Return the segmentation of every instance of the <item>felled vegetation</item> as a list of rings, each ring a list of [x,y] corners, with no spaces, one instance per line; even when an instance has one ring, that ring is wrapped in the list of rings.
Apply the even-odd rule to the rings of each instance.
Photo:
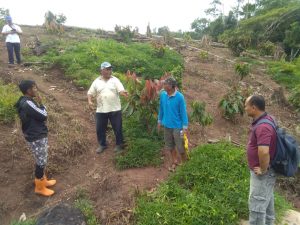
[[[62,109],[54,102],[49,98],[45,103],[47,106],[49,113],[48,122],[49,134],[55,138],[56,142],[54,143],[49,143],[51,146],[49,153],[49,160],[51,163],[48,167],[51,172],[59,172],[64,169],[64,166],[68,164],[64,163],[75,157],[84,153],[88,150],[90,144],[84,135],[85,131],[79,121],[75,118],[71,118],[68,114],[64,113]]]
[[[246,163],[244,150],[225,143],[212,145],[204,145],[193,150],[189,161],[177,169],[175,173],[155,191],[151,193],[144,193],[138,198],[135,210],[135,224],[140,225],[175,224],[181,225],[188,224],[206,225],[237,224],[241,218],[247,218],[248,214],[248,210],[247,206],[249,189],[249,172]],[[277,213],[281,215],[286,209],[290,207],[286,201],[278,195],[275,196],[275,205]]]

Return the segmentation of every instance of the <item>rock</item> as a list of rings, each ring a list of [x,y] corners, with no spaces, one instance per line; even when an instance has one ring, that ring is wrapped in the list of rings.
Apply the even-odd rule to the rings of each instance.
[[[300,223],[300,212],[299,212],[292,210],[288,210],[280,223],[276,225],[299,225]],[[239,225],[249,225],[248,221],[242,220],[241,220]]]
[[[71,207],[70,205],[63,203],[61,203],[58,205],[48,209],[41,214],[37,221],[36,225],[86,225],[85,219],[84,216],[80,210],[76,208]]]
[[[210,139],[206,142],[208,143],[213,144],[220,142],[220,140],[218,139]]]
[[[288,210],[283,219],[281,223],[281,224],[288,225],[299,225],[300,223],[300,213],[296,211],[292,210]]]

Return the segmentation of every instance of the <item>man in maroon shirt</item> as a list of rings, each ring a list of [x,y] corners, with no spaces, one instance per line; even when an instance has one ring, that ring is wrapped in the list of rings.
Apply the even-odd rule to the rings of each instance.
[[[249,225],[274,225],[275,218],[274,201],[274,187],[276,179],[274,170],[270,167],[270,163],[274,156],[276,148],[276,132],[271,125],[265,123],[257,125],[261,119],[267,119],[274,122],[273,118],[265,112],[265,101],[263,97],[259,95],[255,95],[248,97],[245,103],[245,110],[248,116],[253,118],[247,146],[247,153],[248,163],[250,170],[250,182],[249,205]]]

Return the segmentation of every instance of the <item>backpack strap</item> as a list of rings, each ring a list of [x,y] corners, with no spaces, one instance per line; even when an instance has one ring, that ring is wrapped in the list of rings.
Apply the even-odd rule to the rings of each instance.
[[[264,123],[271,125],[276,132],[277,132],[277,124],[276,126],[275,122],[273,122],[267,119],[262,119],[260,120],[259,120],[255,127],[255,131],[257,127],[257,126]]]

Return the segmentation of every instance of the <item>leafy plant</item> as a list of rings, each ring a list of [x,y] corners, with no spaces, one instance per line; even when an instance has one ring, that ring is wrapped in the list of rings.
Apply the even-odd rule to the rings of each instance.
[[[208,52],[206,51],[201,51],[199,54],[199,59],[202,61],[207,61],[209,57]]]
[[[223,112],[223,115],[225,119],[233,120],[237,114],[243,115],[244,113],[244,103],[246,99],[244,96],[239,88],[235,87],[233,87],[223,98],[219,103],[219,109],[220,107]]]
[[[241,218],[245,218],[249,215],[247,206],[249,189],[249,170],[245,158],[244,150],[236,147],[228,143],[221,143],[212,145],[203,145],[192,150],[191,155],[191,159],[177,169],[175,173],[166,181],[160,185],[156,191],[142,194],[138,197],[136,207],[134,211],[135,215],[135,219],[134,224],[141,225],[174,224],[180,225],[191,224],[203,225],[238,224]],[[275,199],[276,212],[282,214],[286,209],[291,207],[287,203],[283,198],[276,194]]]
[[[14,106],[21,94],[18,89],[14,84],[9,84],[5,85],[0,79],[0,97],[1,95],[0,102],[0,123],[10,123],[14,121],[16,117],[16,109]]]
[[[135,73],[131,73],[128,70],[127,77],[126,88],[129,94],[129,97],[125,106],[123,110],[126,116],[131,116],[134,112],[138,112],[135,115],[139,117],[141,123],[146,127],[148,132],[151,133],[155,127],[152,121],[157,121],[158,97],[159,93],[163,86],[161,81],[157,80],[156,81],[139,79]],[[170,75],[167,74],[161,78],[161,80]]]
[[[177,87],[180,89],[178,90],[182,89],[182,81],[183,67],[180,65],[178,65],[174,67],[169,73],[165,73],[164,78],[168,77],[169,76],[173,76],[175,79],[177,83]]]
[[[250,65],[247,63],[237,63],[235,66],[235,70],[238,75],[239,75],[240,79],[241,80],[248,75],[249,75],[250,71]]]
[[[191,104],[192,111],[190,114],[191,121],[200,124],[200,126],[204,127],[209,125],[212,124],[213,120],[212,116],[208,113],[205,110],[206,105],[204,102],[194,101]]]

